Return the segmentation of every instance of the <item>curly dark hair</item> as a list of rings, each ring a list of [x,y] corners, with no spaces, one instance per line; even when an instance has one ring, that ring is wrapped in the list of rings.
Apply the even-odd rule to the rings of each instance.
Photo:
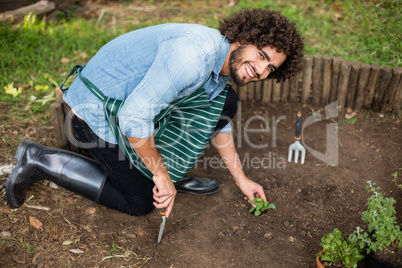
[[[268,79],[277,79],[277,82],[283,81],[290,78],[295,75],[300,71],[303,54],[304,43],[302,38],[295,27],[295,23],[290,21],[285,17],[276,11],[264,9],[244,9],[239,12],[233,14],[227,18],[220,22],[219,31],[223,35],[228,39],[229,43],[239,42],[241,44],[252,44],[260,48],[267,46],[275,47],[278,52],[283,52],[287,55],[285,62],[275,71],[270,73]]]

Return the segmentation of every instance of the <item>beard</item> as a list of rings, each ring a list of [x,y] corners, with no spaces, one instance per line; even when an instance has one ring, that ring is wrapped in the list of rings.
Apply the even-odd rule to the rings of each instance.
[[[234,83],[238,86],[244,86],[248,83],[246,82],[245,81],[245,77],[240,77],[239,72],[238,66],[240,66],[243,60],[243,53],[245,49],[248,46],[246,44],[242,45],[241,45],[230,53],[229,61],[230,75]]]

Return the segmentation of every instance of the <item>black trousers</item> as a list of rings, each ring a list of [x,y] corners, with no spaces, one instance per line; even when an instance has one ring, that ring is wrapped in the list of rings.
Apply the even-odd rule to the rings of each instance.
[[[116,144],[112,144],[105,141],[98,137],[83,120],[79,120],[75,115],[72,119],[72,124],[75,134],[75,138],[81,143],[94,145],[86,149],[92,156],[102,167],[107,175],[107,179],[100,197],[99,203],[113,209],[132,215],[139,216],[148,214],[154,209],[153,202],[153,192],[154,182],[142,175],[130,162]],[[239,98],[232,88],[230,88],[227,95],[220,119],[218,122],[212,137],[214,138],[226,124],[230,122],[237,112]]]

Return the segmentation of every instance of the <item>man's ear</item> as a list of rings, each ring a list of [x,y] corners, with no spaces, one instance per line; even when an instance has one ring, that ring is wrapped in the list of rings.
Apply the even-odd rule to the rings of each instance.
[[[231,43],[231,49],[232,51],[236,49],[240,46],[243,45],[239,42],[235,42]]]

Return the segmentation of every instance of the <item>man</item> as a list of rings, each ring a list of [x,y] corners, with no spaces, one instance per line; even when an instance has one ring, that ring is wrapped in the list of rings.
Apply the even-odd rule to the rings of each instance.
[[[266,197],[262,186],[246,177],[235,149],[229,121],[233,118],[237,110],[238,95],[226,84],[230,76],[236,85],[244,85],[249,82],[267,79],[285,80],[299,72],[302,57],[303,41],[292,23],[275,11],[256,9],[250,9],[236,13],[221,22],[219,31],[199,25],[187,24],[168,24],[153,26],[128,33],[113,40],[104,46],[85,66],[76,67],[73,71],[79,74],[63,98],[69,106],[76,139],[86,147],[96,162],[71,152],[43,147],[36,143],[24,140],[16,152],[17,164],[6,184],[7,198],[11,207],[19,207],[25,201],[25,189],[37,179],[47,179],[103,205],[133,215],[145,215],[155,208],[166,208],[166,217],[171,213],[177,192],[211,195],[219,190],[219,183],[212,179],[187,177],[186,173],[195,163],[210,140],[214,139],[217,149],[237,184],[248,200],[260,197],[266,202]]]

